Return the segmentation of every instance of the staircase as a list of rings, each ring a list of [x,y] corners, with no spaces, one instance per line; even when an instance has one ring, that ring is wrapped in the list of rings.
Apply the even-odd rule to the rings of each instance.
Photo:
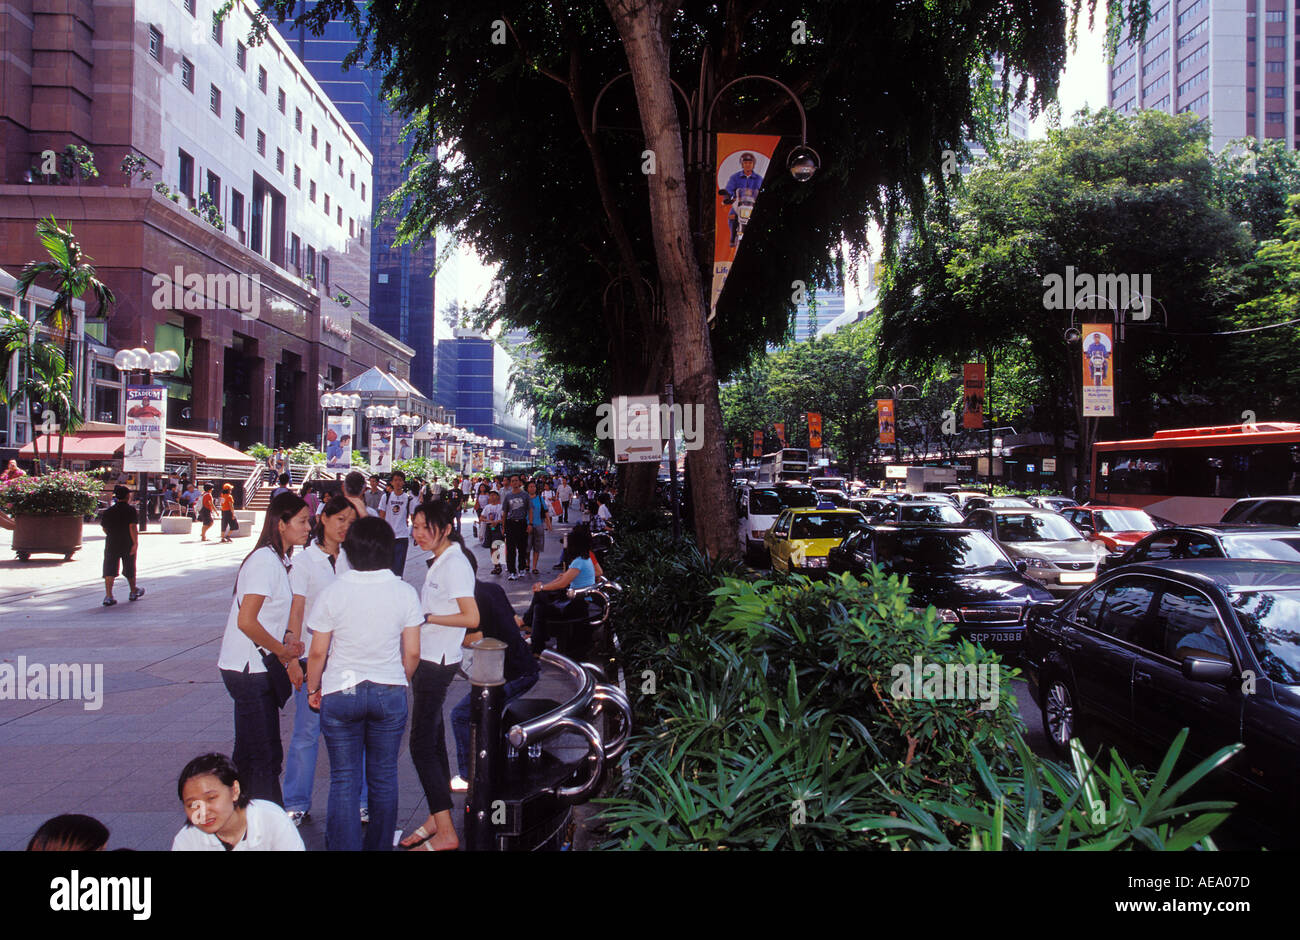
[[[262,482],[255,492],[251,499],[247,500],[243,509],[249,511],[264,511],[268,508],[271,492],[279,485],[270,468],[264,468],[261,478]],[[310,465],[300,465],[290,464],[289,468],[290,480],[290,486],[296,493],[305,481],[314,478],[314,467]]]

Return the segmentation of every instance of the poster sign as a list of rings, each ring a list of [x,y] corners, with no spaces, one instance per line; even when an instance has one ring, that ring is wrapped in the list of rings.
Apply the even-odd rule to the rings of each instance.
[[[1042,469],[1044,473],[1055,473],[1057,468],[1056,466],[1057,462],[1056,458],[1044,458],[1042,461]]]
[[[984,426],[985,384],[985,363],[965,363],[963,367],[964,404],[963,417],[963,428],[969,430],[981,430]]]
[[[752,214],[757,195],[769,170],[769,162],[781,137],[768,135],[718,133],[717,138],[716,194],[714,227],[715,235],[712,294],[709,320],[715,316],[717,303],[735,257],[737,249]]]
[[[446,463],[449,468],[458,473],[462,472],[461,455],[461,444],[458,442],[447,442],[447,458]]]
[[[392,472],[392,459],[393,437],[392,428],[388,426],[372,427],[370,434],[369,462],[372,472],[379,474],[387,474]]]
[[[894,403],[892,399],[877,400],[879,443],[883,445],[887,444],[891,445],[895,443]]]
[[[1083,384],[1082,393],[1083,415],[1087,417],[1115,416],[1114,381],[1112,324],[1100,324],[1090,323],[1082,326],[1083,346]]]
[[[330,469],[350,469],[353,446],[353,415],[330,415],[327,419],[327,425],[325,451],[326,455],[326,467]]]
[[[785,449],[786,445],[785,422],[777,422],[774,426],[781,448]]]
[[[393,441],[393,460],[402,461],[413,459],[415,453],[414,438],[414,431],[410,428],[399,428],[394,430]]]
[[[162,385],[136,386],[126,386],[125,441],[123,455],[123,470],[127,472],[162,473],[164,469],[166,427],[167,387]]]
[[[762,452],[764,440],[763,431],[755,430],[752,436],[752,457],[757,458],[762,457]]]
[[[889,465],[885,469],[885,473],[886,479],[901,479],[905,480],[907,477],[907,466]]]
[[[809,434],[809,448],[814,450],[822,448],[822,417],[820,413],[810,412],[807,414]]]
[[[615,463],[622,464],[648,462],[657,463],[661,461],[663,453],[660,400],[658,396],[616,396],[612,404]]]

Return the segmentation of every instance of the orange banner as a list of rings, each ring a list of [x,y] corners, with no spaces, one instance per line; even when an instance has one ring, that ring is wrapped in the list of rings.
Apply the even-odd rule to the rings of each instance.
[[[715,244],[710,322],[716,313],[716,307],[745,228],[751,217],[755,202],[780,137],[768,135],[719,133],[717,137],[715,185]]]
[[[895,416],[893,399],[887,400],[877,400],[879,439],[879,444],[895,444]]]
[[[774,427],[782,449],[786,446],[786,440],[785,425],[783,422],[779,422],[774,425]]]
[[[753,451],[752,456],[756,458],[762,456],[762,451],[764,439],[764,432],[757,430],[753,432]]]
[[[1083,385],[1082,394],[1083,416],[1114,416],[1114,344],[1111,324],[1088,323],[1082,325]]]
[[[963,429],[978,430],[984,428],[985,386],[986,382],[985,363],[965,363],[963,368],[964,402]]]
[[[809,433],[809,449],[819,449],[822,445],[822,417],[820,413],[813,413],[811,412],[807,414]]]

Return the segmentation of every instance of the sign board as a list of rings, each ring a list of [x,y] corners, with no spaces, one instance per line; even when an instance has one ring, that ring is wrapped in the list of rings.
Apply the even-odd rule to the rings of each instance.
[[[663,443],[661,435],[660,400],[658,396],[616,396],[612,403],[615,464],[623,464],[649,462],[659,463],[663,455]]]
[[[965,363],[963,367],[963,428],[969,430],[978,430],[984,428],[985,383],[986,385],[985,363]]]
[[[780,140],[780,136],[747,134],[718,133],[717,137],[714,212],[715,245],[713,263],[712,293],[709,320],[714,319],[719,298],[735,257],[737,249],[751,216],[758,193],[768,172],[770,160]]]
[[[1056,473],[1057,458],[1044,458],[1042,462],[1042,469],[1044,473]]]
[[[1035,472],[1036,468],[1036,465],[1032,463],[1026,463],[1026,472],[1031,474]]]
[[[891,398],[885,400],[877,400],[876,404],[878,413],[878,439],[880,444],[885,445],[895,444],[894,402]]]
[[[128,472],[162,473],[164,469],[166,427],[167,387],[162,385],[138,386],[126,386],[125,441],[123,455],[123,471]]]
[[[822,445],[822,417],[820,413],[810,412],[807,415],[809,434],[809,449],[813,450],[820,449]]]
[[[886,466],[886,479],[906,479],[908,467],[904,466],[892,466]]]
[[[786,445],[785,422],[778,422],[773,425],[780,444],[781,448],[785,449]]]
[[[1113,325],[1089,323],[1082,326],[1083,386],[1082,390],[1083,416],[1088,417],[1114,416],[1114,344],[1112,334]]]
[[[415,453],[414,442],[414,431],[410,428],[399,428],[394,431],[393,459],[399,461],[409,460],[413,458]]]
[[[353,415],[328,415],[325,447],[326,459],[326,467],[330,469],[350,469],[353,446]]]
[[[373,427],[370,432],[370,446],[368,458],[372,472],[379,474],[387,474],[392,472],[392,451],[393,445],[392,428],[388,426]]]

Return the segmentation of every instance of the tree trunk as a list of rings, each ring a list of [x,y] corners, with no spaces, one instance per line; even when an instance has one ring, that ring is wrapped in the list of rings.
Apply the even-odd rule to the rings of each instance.
[[[684,407],[703,406],[705,446],[690,452],[687,458],[694,497],[708,510],[694,515],[698,545],[712,557],[739,555],[738,530],[727,465],[720,445],[724,432],[701,273],[694,259],[680,123],[669,78],[669,55],[667,28],[679,4],[660,0],[606,0],[623,42],[636,91],[646,145],[654,154],[656,172],[647,175],[653,236],[671,343],[675,397]]]

